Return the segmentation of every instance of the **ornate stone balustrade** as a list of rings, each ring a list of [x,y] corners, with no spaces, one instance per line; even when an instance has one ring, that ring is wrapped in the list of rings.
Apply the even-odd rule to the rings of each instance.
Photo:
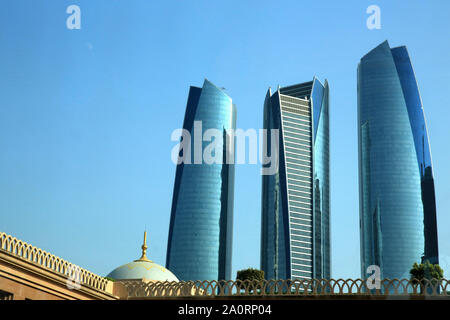
[[[246,296],[250,297],[291,296],[360,296],[372,295],[379,296],[445,296],[450,298],[450,281],[445,279],[432,281],[428,280],[414,281],[407,279],[387,279],[381,280],[380,289],[370,289],[365,281],[361,279],[314,279],[310,280],[275,280],[253,281],[199,281],[177,282],[153,282],[147,283],[132,281],[126,281],[122,282],[128,292],[128,298],[175,297],[231,297]]]
[[[106,291],[108,280],[89,271],[81,268],[56,256],[5,233],[0,232],[0,251],[2,251],[41,267],[67,277],[71,285],[75,287],[79,285],[86,286],[101,291]]]

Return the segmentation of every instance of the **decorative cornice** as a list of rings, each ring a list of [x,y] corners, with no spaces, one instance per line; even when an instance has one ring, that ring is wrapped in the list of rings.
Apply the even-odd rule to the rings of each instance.
[[[0,251],[32,265],[32,266],[41,268],[67,280],[72,279],[81,286],[108,294],[106,291],[108,286],[109,280],[104,278],[52,254],[5,233],[0,231]]]

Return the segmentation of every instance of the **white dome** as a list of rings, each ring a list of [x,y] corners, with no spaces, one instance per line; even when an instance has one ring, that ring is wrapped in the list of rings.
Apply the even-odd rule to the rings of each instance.
[[[179,281],[173,273],[167,269],[149,260],[137,260],[121,266],[115,269],[106,276],[117,280],[121,280],[144,279],[158,281]]]
[[[146,255],[147,246],[146,243],[146,231],[144,234],[144,242],[142,246],[142,254],[141,258],[132,262],[123,265],[118,267],[106,276],[115,280],[131,280],[144,279],[154,281],[179,281],[178,279],[172,272],[158,264],[155,263],[147,258]]]

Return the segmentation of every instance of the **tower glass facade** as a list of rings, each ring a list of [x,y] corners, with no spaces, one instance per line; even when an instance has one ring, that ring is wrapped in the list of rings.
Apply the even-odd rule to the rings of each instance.
[[[270,130],[275,129],[279,130],[279,140],[276,147],[279,157],[279,169],[277,173],[263,176],[262,187],[262,228],[261,251],[261,267],[267,279],[297,279],[330,278],[330,225],[329,221],[330,209],[329,186],[329,94],[328,83],[323,84],[315,77],[313,81],[281,88],[272,94],[271,89],[267,93],[264,105],[264,129]],[[270,139],[266,144],[266,150],[271,150]]]
[[[413,263],[428,260],[432,263],[438,263],[437,225],[434,186],[430,149],[422,104],[416,80],[407,49],[403,46],[391,49],[386,40],[362,58],[358,67],[358,119],[359,153],[360,217],[361,259],[361,268],[362,278],[367,277],[366,270],[369,265],[379,265],[384,278],[408,278]]]
[[[170,222],[166,266],[170,270],[181,280],[212,280],[231,279],[231,260],[234,184],[234,164],[227,164],[226,158],[228,152],[226,148],[227,130],[235,129],[236,109],[230,97],[206,79],[202,88],[194,87],[190,88],[183,128],[191,133],[191,163],[181,163],[177,165]],[[223,158],[221,163],[208,164],[203,160],[199,163],[195,163],[195,141],[202,141],[200,145],[202,155],[211,142],[203,141],[204,133],[209,129],[217,129],[222,132]],[[201,121],[201,131],[196,131],[194,126]],[[187,150],[180,150],[181,154]]]

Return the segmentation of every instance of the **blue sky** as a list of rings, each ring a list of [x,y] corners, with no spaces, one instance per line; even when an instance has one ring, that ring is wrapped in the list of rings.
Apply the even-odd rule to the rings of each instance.
[[[182,126],[189,86],[201,86],[205,77],[226,90],[237,107],[237,127],[244,129],[261,128],[264,96],[269,86],[288,85],[311,80],[314,75],[330,83],[331,119],[331,189],[332,277],[359,277],[358,180],[356,114],[356,69],[359,58],[386,39],[394,46],[407,45],[412,59],[424,105],[432,151],[436,188],[440,258],[446,274],[450,274],[450,144],[450,91],[450,1],[277,1],[207,1],[193,0],[173,1],[77,0],[39,1],[3,1],[0,16],[0,231],[8,233],[101,275],[105,275],[117,266],[139,258],[144,228],[148,231],[149,258],[164,266],[175,169],[170,157],[174,143],[170,139],[172,131]],[[245,267],[259,267],[261,182],[260,165],[237,165],[236,170],[234,220],[233,273]],[[66,9],[71,3],[81,7],[81,30],[68,30]],[[368,30],[366,9],[371,3],[381,7],[381,30]]]

